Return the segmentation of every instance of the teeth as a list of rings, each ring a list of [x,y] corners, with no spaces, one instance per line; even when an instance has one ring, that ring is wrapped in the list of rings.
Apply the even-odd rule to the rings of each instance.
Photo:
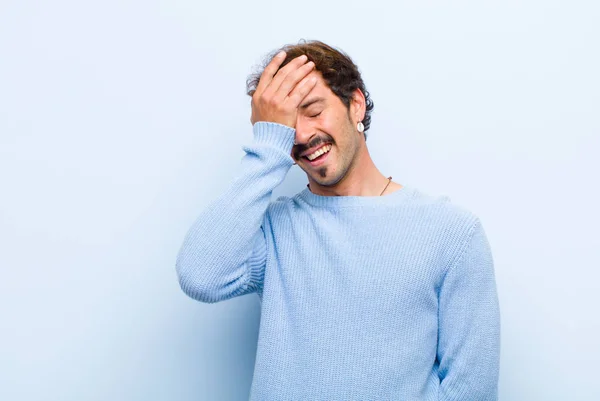
[[[313,160],[319,156],[323,154],[328,152],[331,149],[332,145],[327,145],[319,149],[313,153],[309,155],[307,155],[307,158],[312,161]]]

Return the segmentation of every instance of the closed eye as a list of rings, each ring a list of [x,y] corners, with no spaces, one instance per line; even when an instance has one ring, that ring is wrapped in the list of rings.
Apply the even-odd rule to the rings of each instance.
[[[321,113],[320,111],[319,113],[309,116],[309,117],[313,118],[318,117]]]

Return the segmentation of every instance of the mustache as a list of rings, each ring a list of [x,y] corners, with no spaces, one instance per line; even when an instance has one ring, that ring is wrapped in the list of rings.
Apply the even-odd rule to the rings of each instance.
[[[299,144],[295,146],[293,150],[293,154],[295,159],[300,159],[300,154],[311,148],[319,146],[326,143],[335,144],[333,138],[328,135],[324,137],[317,137],[310,141],[306,144]]]

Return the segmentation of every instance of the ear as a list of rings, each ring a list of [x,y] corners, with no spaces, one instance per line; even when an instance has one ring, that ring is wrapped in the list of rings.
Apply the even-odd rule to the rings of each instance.
[[[355,124],[363,120],[365,115],[366,109],[366,104],[365,97],[362,91],[358,87],[354,92],[351,100],[350,109],[350,115],[354,120]]]

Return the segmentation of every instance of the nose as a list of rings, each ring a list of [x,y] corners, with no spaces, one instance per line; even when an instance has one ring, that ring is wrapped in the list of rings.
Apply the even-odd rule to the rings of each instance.
[[[306,144],[314,136],[315,130],[307,119],[303,118],[303,116],[298,113],[295,129],[296,129],[295,140],[295,144]]]

